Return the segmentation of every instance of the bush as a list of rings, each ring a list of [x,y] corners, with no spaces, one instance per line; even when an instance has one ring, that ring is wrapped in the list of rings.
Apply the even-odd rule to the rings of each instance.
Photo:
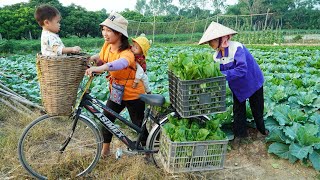
[[[37,53],[41,51],[40,39],[35,39],[37,40],[0,40],[0,53],[22,53],[20,52],[29,53]],[[82,49],[87,48],[91,48],[89,49],[96,48],[101,48],[104,42],[103,38],[63,38],[62,41],[66,47],[76,46],[80,46]]]
[[[295,42],[300,41],[298,40],[302,40],[302,36],[300,35],[298,35],[294,37],[293,40]]]
[[[5,40],[1,40],[0,43],[0,52],[3,53],[9,53],[13,52],[13,47],[14,47],[12,42],[13,41],[9,40],[3,39]]]

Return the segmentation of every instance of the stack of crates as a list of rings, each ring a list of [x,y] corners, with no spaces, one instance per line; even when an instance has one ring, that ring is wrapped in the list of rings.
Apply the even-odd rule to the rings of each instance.
[[[168,74],[169,78],[169,92],[171,104],[182,118],[187,118],[205,115],[213,113],[224,112],[226,109],[226,80],[225,76],[196,80],[181,80],[169,70]],[[170,173],[201,171],[214,170],[223,168],[228,143],[228,139],[222,140],[199,141],[185,142],[172,142],[162,130],[160,140],[160,148],[159,152],[162,163],[165,169]]]

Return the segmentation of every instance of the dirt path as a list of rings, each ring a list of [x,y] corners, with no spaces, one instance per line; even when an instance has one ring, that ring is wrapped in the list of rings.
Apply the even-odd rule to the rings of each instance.
[[[299,162],[291,165],[288,160],[280,159],[273,155],[267,153],[267,147],[262,139],[252,138],[248,144],[243,144],[236,150],[228,151],[225,162],[224,169],[220,170],[204,172],[185,173],[173,174],[168,173],[164,170],[159,169],[152,164],[146,163],[144,156],[140,155],[130,156],[126,155],[117,161],[114,155],[107,159],[101,159],[96,167],[87,179],[108,179],[115,180],[122,179],[127,180],[140,179],[144,180],[171,179],[190,179],[194,180],[213,179],[270,179],[288,180],[297,179],[316,179],[320,180],[320,172],[315,171],[312,167],[306,167]],[[23,129],[31,120],[9,113],[9,110],[0,105],[0,165],[0,179],[33,179],[21,166],[17,157],[17,143],[18,139],[21,134]],[[113,149],[120,147],[124,144],[114,139],[113,144]],[[68,179],[68,177],[61,177],[61,179]]]
[[[125,156],[118,160],[114,157],[99,164],[98,170],[99,172],[102,166],[104,170],[109,171],[113,168],[113,172],[110,179],[124,178],[125,179],[200,179],[248,179],[279,180],[310,179],[320,179],[320,172],[315,171],[312,167],[307,167],[299,162],[292,164],[287,160],[278,158],[277,156],[267,153],[267,147],[262,138],[253,137],[255,138],[250,138],[248,144],[241,144],[238,150],[230,150],[227,154],[224,169],[215,171],[201,172],[186,173],[172,174],[166,173],[164,169],[160,171],[155,167],[144,162],[143,156],[138,156],[132,157]],[[115,147],[121,144],[115,140]],[[108,163],[109,168],[104,167]],[[98,174],[96,178],[101,177]],[[144,175],[139,176],[140,173]],[[116,172],[115,169],[119,169]]]

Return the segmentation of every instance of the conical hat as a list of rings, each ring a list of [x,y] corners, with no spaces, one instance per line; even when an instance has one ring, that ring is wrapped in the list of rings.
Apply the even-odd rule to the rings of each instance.
[[[212,22],[203,35],[198,44],[200,45],[205,43],[211,40],[228,35],[232,35],[237,34],[237,32],[227,27],[215,22]]]

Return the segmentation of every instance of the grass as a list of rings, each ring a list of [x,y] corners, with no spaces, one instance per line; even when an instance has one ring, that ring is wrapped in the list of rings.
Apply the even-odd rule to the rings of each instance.
[[[280,171],[276,169],[270,168],[270,164],[265,161],[277,161],[273,156],[265,155],[261,158],[261,152],[267,153],[264,146],[260,146],[262,142],[255,141],[253,144],[248,144],[245,150],[235,150],[228,152],[227,158],[224,170],[200,172],[171,174],[153,165],[146,162],[143,155],[137,155],[133,156],[125,155],[117,161],[114,154],[106,159],[101,159],[98,164],[88,177],[82,178],[80,179],[108,179],[112,180],[137,179],[141,180],[158,179],[188,179],[192,180],[201,179],[211,179],[215,176],[215,179],[237,179],[241,178],[248,179],[255,179],[262,176],[269,176],[273,174],[277,174],[285,179],[294,176],[288,172],[299,174],[298,178],[312,178],[319,179],[320,175],[314,169],[303,167],[297,163],[293,165],[286,160],[280,159],[284,167],[291,167],[288,169],[283,169]],[[0,104],[0,179],[33,179],[23,168],[18,160],[17,149],[18,140],[25,126],[31,122],[36,117],[26,118],[12,111],[2,104]],[[49,179],[74,179],[74,174],[67,168],[74,165],[72,161],[71,164],[65,164],[56,168],[46,170],[52,172]],[[113,150],[118,147],[124,148],[124,144],[114,138],[112,142]],[[243,165],[243,167],[233,167],[235,162]],[[255,152],[251,152],[254,146],[258,148]],[[252,157],[259,158],[254,161]],[[261,143],[257,147],[255,143]],[[36,116],[41,115],[38,112]],[[59,170],[59,174],[55,172]],[[250,167],[246,164],[249,163]],[[269,169],[266,171],[263,169]]]
[[[23,177],[26,175],[20,164],[17,157],[17,146],[19,137],[21,134],[23,129],[32,119],[24,117],[14,112],[0,103],[0,140],[0,147],[0,152],[1,156],[0,161],[0,179],[11,177],[16,177],[18,176]]]
[[[24,117],[14,112],[4,105],[0,103],[0,148],[0,155],[0,179],[31,179],[30,175],[23,168],[20,164],[17,153],[17,146],[19,138],[25,126],[27,126],[31,121],[38,117],[32,117],[30,118]],[[117,160],[113,154],[110,158],[100,160],[98,164],[88,178],[97,179],[110,179],[114,180],[125,179],[163,179],[164,176],[169,179],[173,176],[165,172],[152,164],[146,162],[143,155],[130,156],[124,155],[121,159]],[[66,164],[53,169],[49,169],[46,171],[51,172],[49,179],[59,179],[74,178],[74,174],[68,170],[68,167],[73,166],[73,163],[79,163],[77,162],[71,162],[70,164]],[[114,138],[113,142],[113,146],[116,147],[123,145],[123,144]],[[180,177],[184,178],[185,174],[181,174]],[[61,175],[61,169],[63,173]],[[58,170],[59,174],[56,173]]]

